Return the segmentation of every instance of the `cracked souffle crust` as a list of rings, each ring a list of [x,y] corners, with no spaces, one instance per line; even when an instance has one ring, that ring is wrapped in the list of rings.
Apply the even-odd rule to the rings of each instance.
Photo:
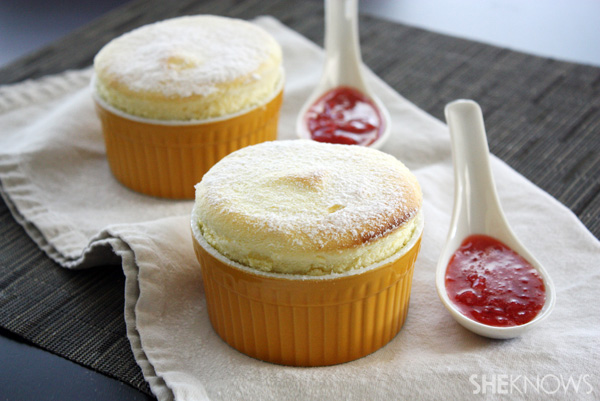
[[[402,163],[392,156],[367,147],[329,144],[305,140],[269,142],[244,148],[229,155],[214,166],[196,187],[196,218],[200,229],[207,242],[226,257],[257,270],[296,274],[316,274],[339,273],[368,266],[388,258],[400,250],[411,239],[421,207],[422,195],[417,179]]]

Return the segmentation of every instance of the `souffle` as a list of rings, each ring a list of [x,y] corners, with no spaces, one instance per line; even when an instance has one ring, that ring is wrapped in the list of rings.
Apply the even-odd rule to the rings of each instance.
[[[111,106],[130,115],[159,120],[201,120],[229,115],[263,104],[274,95],[283,78],[281,48],[271,35],[257,25],[241,20],[216,16],[200,15],[170,19],[141,27],[110,41],[95,57],[94,64],[96,79],[95,89],[99,97]]]
[[[421,217],[422,193],[416,178],[400,161],[390,155],[367,147],[329,144],[306,140],[267,142],[244,148],[227,156],[209,170],[196,186],[195,220],[203,237],[219,253],[236,262],[263,272],[305,275],[323,275],[347,272],[373,265],[390,257],[402,249],[412,237]]]

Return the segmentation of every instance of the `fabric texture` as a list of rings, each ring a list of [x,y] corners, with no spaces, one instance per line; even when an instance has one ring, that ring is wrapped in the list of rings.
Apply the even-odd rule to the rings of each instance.
[[[102,266],[112,275],[114,264],[121,263],[125,277],[125,321],[132,352],[155,396],[161,400],[344,399],[473,398],[483,376],[502,375],[526,377],[531,380],[552,375],[576,380],[584,375],[591,385],[581,384],[577,397],[600,398],[598,350],[600,346],[600,307],[596,301],[598,291],[600,244],[570,211],[498,159],[492,156],[492,168],[502,205],[515,232],[545,266],[556,284],[557,304],[552,315],[537,328],[517,339],[497,342],[477,336],[460,327],[445,310],[437,296],[434,283],[435,266],[449,226],[453,195],[453,174],[448,133],[445,125],[400,96],[370,72],[367,79],[391,112],[394,132],[382,149],[403,161],[417,176],[424,192],[425,232],[415,270],[409,314],[404,327],[395,339],[378,352],[351,363],[321,368],[292,368],[265,363],[248,357],[227,346],[212,330],[207,316],[199,265],[194,257],[189,230],[192,202],[161,200],[134,193],[114,181],[106,162],[100,127],[93,108],[88,85],[91,70],[81,70],[5,88],[2,94],[19,100],[0,105],[0,175],[3,196],[13,215],[42,250],[63,267],[74,270]],[[279,139],[294,139],[295,115],[319,78],[323,57],[321,49],[270,17],[262,17],[255,21],[274,35],[283,47],[286,73],[285,97],[279,125]],[[549,400],[575,394],[573,387],[546,394],[529,389],[531,396]],[[546,389],[555,390],[554,380]]]

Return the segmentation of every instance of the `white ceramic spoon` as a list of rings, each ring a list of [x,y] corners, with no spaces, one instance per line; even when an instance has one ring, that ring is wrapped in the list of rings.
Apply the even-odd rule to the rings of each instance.
[[[455,184],[454,208],[446,243],[439,258],[436,273],[436,288],[442,302],[457,322],[469,330],[483,336],[499,339],[513,338],[520,335],[547,317],[555,304],[555,288],[549,276],[543,267],[519,241],[509,226],[500,205],[489,163],[489,152],[482,113],[478,104],[470,100],[458,100],[448,104],[444,110],[451,137]],[[542,309],[532,321],[522,325],[507,327],[499,327],[482,324],[467,317],[457,309],[449,298],[445,286],[445,275],[450,258],[460,246],[463,240],[471,234],[484,234],[495,238],[504,243],[524,258],[537,269],[544,282],[546,294],[546,300]]]
[[[320,81],[299,112],[296,124],[297,133],[301,138],[309,139],[310,135],[304,118],[307,111],[321,96],[330,90],[340,86],[346,86],[355,88],[371,99],[379,110],[384,127],[380,137],[369,146],[378,149],[385,141],[390,134],[391,119],[388,111],[381,101],[376,97],[366,84],[363,74],[363,66],[359,44],[358,25],[358,0],[325,0],[325,46],[326,58],[323,72]]]

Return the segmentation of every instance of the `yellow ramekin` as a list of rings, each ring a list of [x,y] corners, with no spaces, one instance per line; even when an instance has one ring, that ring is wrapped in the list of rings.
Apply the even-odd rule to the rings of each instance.
[[[205,241],[196,222],[192,219],[192,233],[194,249],[201,266],[206,299],[210,321],[217,334],[232,347],[249,356],[272,363],[296,366],[325,366],[351,361],[372,353],[387,344],[399,331],[403,325],[408,311],[414,265],[419,251],[424,219],[420,214],[418,225],[409,243],[399,252],[387,259],[372,266],[344,274],[319,276],[291,275],[261,272],[230,260],[219,253]]]
[[[195,195],[195,185],[212,166],[228,154],[243,147],[276,139],[279,114],[283,96],[283,74],[278,87],[274,92],[273,96],[262,105],[234,114],[206,120],[186,121],[171,121],[148,119],[127,114],[109,105],[98,96],[92,78],[92,91],[97,113],[101,121],[108,162],[111,170],[116,179],[130,189],[145,194],[164,198],[181,199],[193,199]]]

